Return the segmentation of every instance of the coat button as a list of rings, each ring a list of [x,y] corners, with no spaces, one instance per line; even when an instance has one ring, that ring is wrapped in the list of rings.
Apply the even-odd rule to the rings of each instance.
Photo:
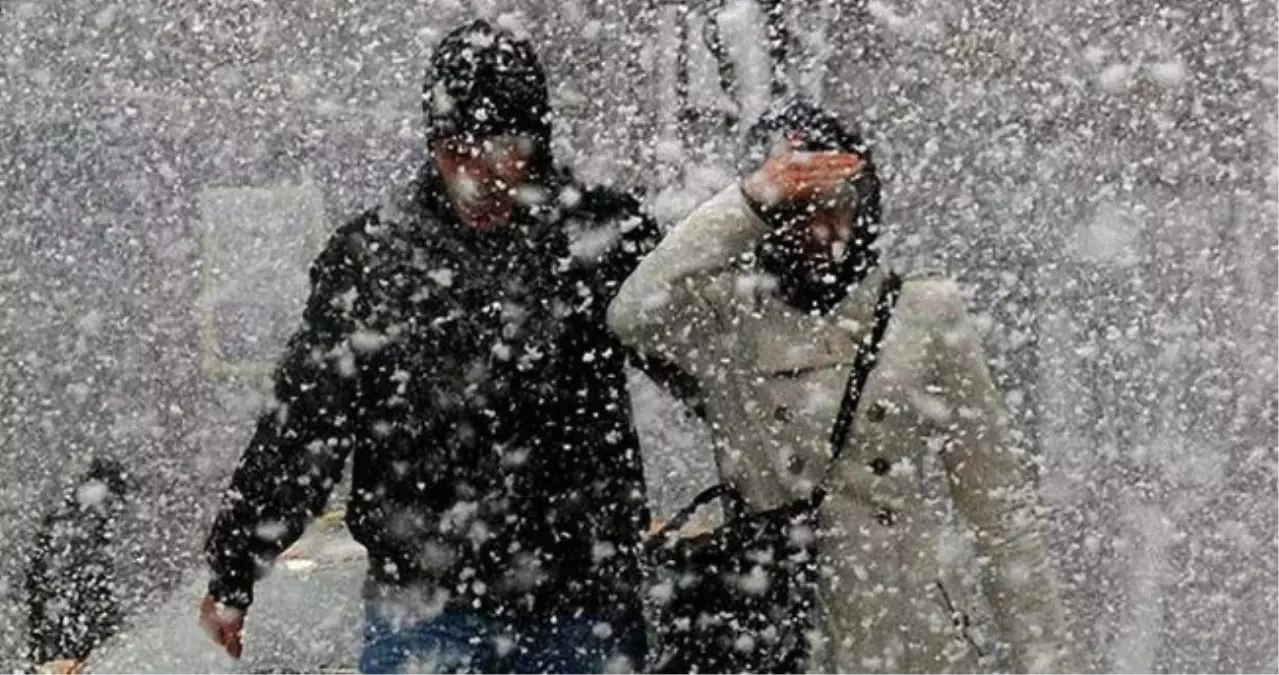
[[[885,419],[887,412],[887,406],[881,401],[876,401],[870,408],[867,413],[868,420],[875,423],[881,422]]]
[[[881,457],[877,457],[870,461],[869,465],[874,474],[878,476],[882,476],[888,473],[892,465],[885,459]]]
[[[789,409],[785,406],[780,406],[774,410],[773,417],[776,421],[785,423],[786,422],[790,422],[792,418]]]
[[[794,455],[790,455],[786,461],[786,470],[793,475],[798,475],[802,473],[806,465],[805,460],[801,457]]]
[[[875,518],[879,524],[886,527],[890,527],[894,525],[896,521],[896,514],[889,508],[881,505],[876,511]]]

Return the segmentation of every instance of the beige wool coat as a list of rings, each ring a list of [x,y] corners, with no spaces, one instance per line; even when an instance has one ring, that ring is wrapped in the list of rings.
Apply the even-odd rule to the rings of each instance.
[[[1021,469],[1025,458],[1006,441],[1005,423],[977,336],[953,281],[905,280],[875,367],[867,381],[847,445],[836,466],[831,491],[820,511],[822,568],[812,670],[827,672],[976,672],[991,667],[985,644],[970,633],[968,598],[957,580],[965,575],[982,580],[978,586],[1016,669],[1037,672],[1068,670],[1062,608],[1047,572],[1035,492]],[[668,359],[699,380],[723,479],[736,485],[753,508],[764,509],[807,496],[830,460],[829,437],[859,341],[871,328],[883,272],[875,269],[827,316],[812,316],[791,308],[770,292],[771,279],[737,263],[767,230],[734,185],[702,205],[676,227],[625,282],[609,311],[609,325],[630,347]],[[962,569],[951,549],[953,512],[966,519],[978,569]]]

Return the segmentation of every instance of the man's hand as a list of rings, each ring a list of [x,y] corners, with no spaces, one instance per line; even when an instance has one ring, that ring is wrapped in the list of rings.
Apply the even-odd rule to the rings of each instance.
[[[35,672],[40,675],[81,675],[84,671],[84,662],[71,659],[62,659],[41,664],[35,668]]]
[[[236,659],[240,658],[243,650],[242,639],[242,630],[245,615],[243,611],[218,602],[211,596],[206,596],[200,607],[200,625],[211,638],[225,649],[230,656]]]
[[[817,152],[785,152],[771,156],[762,167],[743,183],[743,191],[748,198],[761,206],[770,207],[790,203],[806,201],[834,195],[847,180],[857,175],[863,168],[864,162],[857,154],[835,151]]]

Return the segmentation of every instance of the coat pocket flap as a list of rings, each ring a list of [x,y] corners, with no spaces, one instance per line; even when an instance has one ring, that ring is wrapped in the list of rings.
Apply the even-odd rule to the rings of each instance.
[[[776,335],[760,340],[757,349],[756,367],[761,374],[786,377],[795,377],[810,371],[851,365],[856,353],[855,345],[851,339],[843,335],[833,334],[825,336],[788,336]]]

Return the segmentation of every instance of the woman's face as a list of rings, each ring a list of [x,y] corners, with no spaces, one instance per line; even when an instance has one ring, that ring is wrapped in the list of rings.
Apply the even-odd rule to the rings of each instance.
[[[856,210],[853,187],[838,174],[846,169],[839,167],[830,178],[823,174],[817,174],[820,183],[833,180],[835,186],[818,190],[816,194],[802,198],[793,198],[786,218],[789,222],[785,229],[791,230],[786,238],[796,243],[806,256],[836,260],[842,257],[853,235]],[[802,137],[786,133],[774,139],[765,165],[777,164],[781,168],[776,171],[785,178],[790,167],[808,168],[811,158],[824,158],[832,152],[809,152],[802,149]],[[782,181],[783,185],[805,185],[803,180]]]
[[[801,225],[805,250],[810,255],[828,257],[832,259],[842,258],[853,235],[854,213],[851,207],[832,206],[816,208],[807,221]]]

